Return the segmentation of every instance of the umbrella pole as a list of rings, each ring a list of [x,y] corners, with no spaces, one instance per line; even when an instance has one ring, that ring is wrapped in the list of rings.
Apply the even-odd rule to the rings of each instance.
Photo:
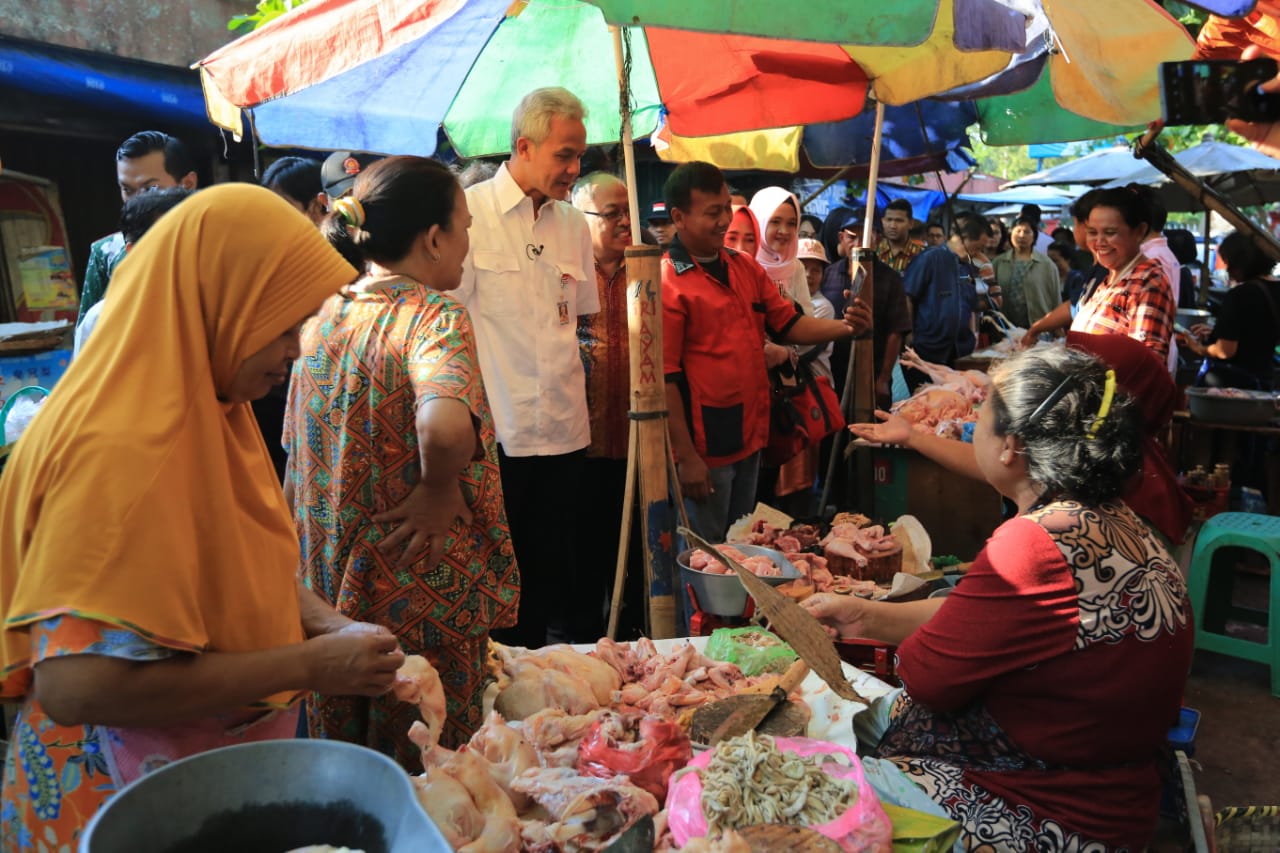
[[[873,329],[869,329],[864,338],[854,341],[841,400],[841,410],[850,422],[874,422],[874,346]],[[862,284],[858,294],[869,306],[873,305],[874,285],[872,279],[872,268],[870,242],[874,221],[878,188],[878,173],[882,143],[885,108],[883,102],[877,101],[867,192],[867,213],[863,228],[862,247],[850,255],[850,298],[854,297],[853,285],[861,273]],[[843,445],[849,433],[843,429],[836,432],[824,482],[818,512],[825,514],[837,465],[843,460]],[[871,483],[869,465],[864,484],[859,484],[859,501],[864,504],[869,500]]]
[[[629,481],[630,493],[639,492],[646,590],[646,630],[651,639],[676,637],[675,543],[672,504],[669,498],[667,409],[663,360],[661,288],[661,247],[641,245],[630,109],[629,65],[620,28],[612,27],[619,84],[622,144],[634,243],[626,251],[631,399],[628,468],[637,480]],[[609,623],[609,635],[614,637],[621,603],[630,531],[634,510],[630,504],[623,506],[622,532]]]

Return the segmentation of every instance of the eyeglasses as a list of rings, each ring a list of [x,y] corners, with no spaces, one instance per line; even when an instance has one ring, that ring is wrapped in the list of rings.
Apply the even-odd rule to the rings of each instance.
[[[615,225],[624,218],[630,219],[630,213],[628,209],[623,208],[609,211],[581,211],[585,214],[602,218],[609,225]]]

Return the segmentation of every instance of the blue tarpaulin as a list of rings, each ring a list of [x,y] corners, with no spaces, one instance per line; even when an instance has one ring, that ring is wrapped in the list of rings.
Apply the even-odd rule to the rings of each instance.
[[[978,121],[976,108],[970,103],[924,100],[914,104],[886,107],[883,131],[882,159],[887,160],[905,160],[930,155],[945,158],[949,170],[958,171],[972,166],[974,162],[965,149],[968,144],[967,128]],[[803,145],[810,161],[818,167],[839,167],[852,163],[870,163],[874,124],[874,109],[870,109],[855,118],[840,122],[810,125],[805,129]]]
[[[197,73],[192,70],[122,59],[112,56],[0,38],[0,97],[8,89],[72,101],[89,109],[162,116],[173,122],[204,125],[208,120]]]

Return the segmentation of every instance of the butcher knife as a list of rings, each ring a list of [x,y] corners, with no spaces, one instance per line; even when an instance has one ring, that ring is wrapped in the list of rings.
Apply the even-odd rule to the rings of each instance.
[[[732,696],[707,705],[700,709],[698,713],[713,716],[728,712],[724,719],[707,738],[707,746],[713,747],[722,740],[740,736],[754,730],[776,709],[787,702],[789,694],[796,690],[809,672],[809,665],[802,659],[798,659],[790,666],[770,693]]]

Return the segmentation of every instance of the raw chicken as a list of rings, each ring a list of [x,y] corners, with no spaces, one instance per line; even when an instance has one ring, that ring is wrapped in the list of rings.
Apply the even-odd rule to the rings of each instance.
[[[488,764],[491,777],[508,796],[518,811],[530,805],[524,795],[512,794],[511,781],[528,769],[540,766],[538,753],[519,731],[507,724],[497,711],[491,713],[485,723],[470,739],[467,749],[483,757]]]
[[[591,685],[581,677],[556,670],[532,666],[521,668],[508,686],[497,695],[494,708],[509,720],[520,720],[546,708],[558,708],[570,714],[581,714],[600,707]]]
[[[458,848],[459,853],[515,853],[521,849],[520,823],[511,800],[493,780],[484,760],[470,751],[463,750],[453,754],[442,768],[466,789],[484,821],[482,832],[469,843]]]
[[[473,841],[483,832],[485,820],[465,787],[441,768],[427,767],[422,775],[412,777],[416,795],[420,805],[440,830],[452,848],[456,850]]]
[[[606,779],[579,776],[573,769],[557,768],[528,771],[512,783],[516,789],[531,796],[545,811],[548,819],[535,826],[526,826],[525,849],[599,850],[606,846],[611,839],[641,816],[656,814],[660,806],[652,794],[629,783],[625,777]]]
[[[424,657],[417,655],[409,655],[397,671],[393,685],[394,694],[398,700],[417,705],[424,722],[432,747],[437,742],[447,715],[445,695],[438,673]]]
[[[602,705],[607,703],[611,694],[621,686],[621,678],[615,669],[600,659],[574,650],[567,645],[553,645],[534,652],[525,659],[541,664],[548,668],[579,677],[589,685],[598,703]]]
[[[912,348],[906,347],[901,355],[900,362],[904,368],[913,368],[928,375],[933,385],[956,392],[967,398],[972,403],[980,403],[985,400],[991,381],[989,376],[985,372],[977,370],[958,371],[948,367],[924,361]]]
[[[541,765],[547,767],[572,767],[576,765],[578,744],[605,711],[597,710],[582,715],[572,716],[559,709],[546,709],[526,718],[522,722],[508,724],[522,732],[525,738],[536,749]]]
[[[724,554],[758,576],[767,577],[776,577],[782,574],[781,568],[768,557],[762,555],[748,556],[732,546],[722,545],[718,547]],[[711,574],[730,574],[730,568],[703,549],[696,549],[689,555],[689,568]]]

